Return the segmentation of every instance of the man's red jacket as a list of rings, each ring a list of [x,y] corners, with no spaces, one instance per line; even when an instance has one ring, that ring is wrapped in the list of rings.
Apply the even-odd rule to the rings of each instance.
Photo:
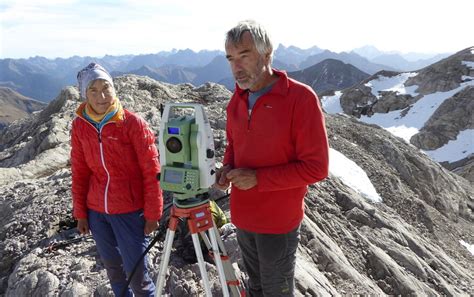
[[[83,104],[77,111],[77,116],[73,122],[71,141],[72,193],[73,199],[73,210],[75,218],[87,218],[87,209],[91,209],[101,213],[114,214],[126,213],[142,209],[146,220],[160,220],[162,213],[162,194],[156,177],[160,169],[154,134],[150,130],[146,122],[138,116],[124,109],[123,119],[112,118],[112,120],[104,125],[100,132],[82,116]]]
[[[250,117],[248,111],[248,92],[237,87],[227,107],[227,144],[223,163],[234,168],[248,168],[256,170],[258,185],[248,190],[240,190],[233,186],[230,201],[232,222],[239,228],[252,232],[277,234],[289,232],[301,223],[304,213],[304,198],[308,185],[326,178],[328,174],[328,143],[323,115],[317,96],[310,87],[287,77],[285,72],[272,70],[280,77],[270,91],[259,98],[254,105]]]

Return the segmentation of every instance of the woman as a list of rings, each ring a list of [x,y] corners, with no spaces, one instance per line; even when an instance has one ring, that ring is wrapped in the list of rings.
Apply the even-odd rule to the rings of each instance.
[[[148,235],[158,227],[158,222],[162,214],[162,194],[156,177],[159,171],[158,152],[155,145],[155,137],[144,120],[135,114],[123,108],[116,95],[111,75],[99,64],[91,63],[79,72],[77,77],[81,96],[85,100],[76,111],[77,116],[72,123],[71,155],[73,210],[74,216],[78,221],[78,229],[81,234],[88,234],[90,229],[96,242],[97,248],[108,275],[114,294],[119,297],[126,284],[126,276],[131,273],[137,261],[148,245]],[[143,259],[128,288],[127,296],[131,296],[132,292],[137,296],[154,296],[155,286],[147,271],[145,258]]]

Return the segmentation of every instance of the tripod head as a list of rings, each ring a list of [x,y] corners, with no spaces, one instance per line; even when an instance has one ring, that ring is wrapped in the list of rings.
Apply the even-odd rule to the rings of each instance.
[[[191,207],[205,203],[209,200],[209,188],[215,183],[215,155],[213,137],[209,121],[201,104],[165,104],[160,125],[159,147],[161,168],[160,183],[162,189],[173,193],[175,205],[185,208]]]

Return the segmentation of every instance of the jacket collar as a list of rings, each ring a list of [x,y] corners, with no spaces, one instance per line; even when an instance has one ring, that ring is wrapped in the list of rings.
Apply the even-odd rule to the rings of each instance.
[[[279,77],[278,81],[274,84],[272,88],[269,92],[268,94],[284,96],[286,96],[288,92],[289,87],[289,83],[288,78],[286,71],[281,70],[277,70],[273,68],[272,69],[273,73],[277,75]],[[241,97],[245,97],[248,92],[248,89],[241,89],[236,82],[235,87],[236,93]]]
[[[109,122],[120,122],[124,120],[125,120],[125,114],[124,109],[121,109],[119,113],[118,111],[110,120],[109,118]],[[76,116],[77,116],[87,121],[83,114],[84,111],[87,103],[85,102],[84,102],[80,104],[76,111]]]

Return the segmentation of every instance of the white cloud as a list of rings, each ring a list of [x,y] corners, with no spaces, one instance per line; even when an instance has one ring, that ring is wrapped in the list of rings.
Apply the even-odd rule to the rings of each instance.
[[[270,5],[264,1],[243,0],[230,4],[226,1],[144,0],[101,1],[85,0],[20,1],[4,0],[0,6],[2,38],[2,57],[12,57],[42,55],[46,52],[51,56],[60,55],[65,56],[95,54],[111,54],[110,48],[126,53],[135,54],[137,49],[142,49],[141,53],[177,48],[206,49],[223,49],[224,33],[240,20],[253,18],[265,25],[271,34],[274,42],[306,48],[316,45],[335,51],[347,50],[371,43],[382,50],[438,52],[456,51],[474,44],[472,35],[467,34],[460,38],[455,32],[470,26],[471,0],[452,0],[449,5],[433,2],[428,6],[421,1],[398,0],[391,3],[370,0],[350,1],[343,0],[323,1],[294,0],[288,5]],[[109,45],[109,38],[96,39],[94,29],[113,36],[114,46]],[[95,45],[95,51],[88,46],[77,46],[88,40],[78,34],[90,35],[89,41]],[[66,44],[63,37],[71,35]],[[27,40],[32,40],[26,48],[22,48],[27,44]],[[74,37],[81,39],[75,43]]]

